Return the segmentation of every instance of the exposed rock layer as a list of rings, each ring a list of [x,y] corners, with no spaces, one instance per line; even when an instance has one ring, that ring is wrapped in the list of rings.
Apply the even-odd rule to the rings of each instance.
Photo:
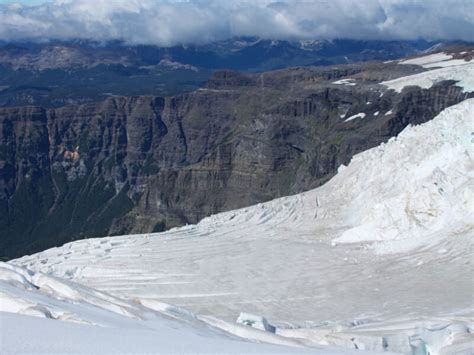
[[[157,231],[188,223],[193,223],[210,214],[240,207],[313,188],[327,181],[341,164],[347,164],[354,154],[384,142],[410,124],[418,124],[430,120],[442,110],[473,95],[465,93],[452,82],[440,83],[429,89],[410,87],[398,94],[381,86],[378,82],[422,70],[415,66],[373,63],[329,68],[297,68],[251,75],[228,71],[217,72],[204,88],[188,94],[166,98],[145,96],[109,98],[102,102],[51,109],[36,107],[0,108],[0,249],[3,257],[9,258],[40,250],[75,239],[113,234]],[[333,82],[349,76],[355,85],[334,84]],[[365,112],[365,117],[346,121],[350,116]]]

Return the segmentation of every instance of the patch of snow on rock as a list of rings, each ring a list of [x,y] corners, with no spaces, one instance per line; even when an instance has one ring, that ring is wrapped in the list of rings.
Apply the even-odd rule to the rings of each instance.
[[[359,113],[357,114],[356,114],[352,116],[351,116],[344,121],[344,122],[348,122],[353,120],[357,118],[361,118],[362,119],[366,117],[366,113]]]
[[[443,68],[431,70],[424,72],[387,81],[382,82],[381,84],[386,86],[390,89],[400,92],[407,86],[417,86],[425,89],[429,89],[435,84],[439,82],[448,80],[457,81],[456,85],[463,88],[463,92],[470,92],[474,91],[474,63],[471,61],[461,65],[455,65]]]
[[[176,70],[180,69],[185,70],[190,70],[196,72],[197,72],[200,70],[196,67],[188,64],[184,64],[179,62],[173,61],[166,59],[162,59],[158,64],[159,66],[168,67],[172,69],[172,70]]]
[[[438,53],[437,53],[424,56],[406,60],[399,61],[399,64],[412,65],[416,65],[423,66],[448,60],[450,60],[453,58],[452,56],[442,52]]]
[[[400,61],[399,64],[406,64],[417,65],[421,66],[425,68],[429,68],[446,67],[464,65],[470,62],[463,59],[453,59],[452,55],[449,55],[445,53],[441,52],[442,53],[437,53],[429,55],[407,60]],[[465,52],[461,52],[460,54],[465,54]]]
[[[341,85],[351,86],[355,86],[357,84],[354,81],[354,79],[343,79],[336,81],[332,82],[332,84]]]

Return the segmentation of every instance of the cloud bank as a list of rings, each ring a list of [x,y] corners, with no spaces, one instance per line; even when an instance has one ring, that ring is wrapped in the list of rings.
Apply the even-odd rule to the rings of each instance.
[[[162,46],[171,46],[179,44],[200,44],[237,36],[254,36],[271,39],[324,39],[345,38],[350,39],[459,40],[474,41],[474,0],[352,0],[277,1],[263,0],[206,0],[184,1],[134,0],[57,0],[37,6],[26,6],[18,4],[0,5],[0,39],[5,41],[26,40],[46,40],[91,39],[99,41],[120,40],[133,44],[154,44]]]

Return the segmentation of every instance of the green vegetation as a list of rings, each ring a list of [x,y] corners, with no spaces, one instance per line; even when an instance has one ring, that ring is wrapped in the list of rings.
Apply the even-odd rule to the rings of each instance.
[[[26,180],[18,187],[9,204],[4,200],[0,200],[0,224],[1,228],[0,248],[2,252],[2,256],[8,259],[19,256],[18,252],[31,252],[56,246],[72,240],[106,235],[114,219],[123,216],[133,207],[133,202],[127,197],[128,184],[116,195],[115,187],[96,177],[92,173],[83,178],[79,178],[69,182],[63,172],[53,170],[52,177],[38,173],[33,173],[30,180]],[[57,195],[54,189],[59,189]]]
[[[159,96],[170,96],[194,90],[202,85],[209,77],[211,72],[207,70],[197,72],[189,70],[162,68],[142,69],[134,67],[127,67],[120,65],[108,65],[102,64],[95,67],[63,70],[59,69],[49,69],[42,71],[16,70],[0,64],[0,87],[4,88],[0,93],[0,106],[17,106],[33,104],[49,107],[59,107],[70,103],[102,100],[108,96],[154,95]]]

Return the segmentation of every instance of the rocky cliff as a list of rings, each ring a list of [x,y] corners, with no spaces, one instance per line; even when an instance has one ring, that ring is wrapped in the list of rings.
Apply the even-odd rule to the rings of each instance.
[[[191,93],[173,97],[113,97],[101,102],[57,108],[25,107],[0,109],[0,256],[8,258],[30,253],[75,239],[116,234],[158,231],[187,223],[193,223],[210,214],[240,207],[313,188],[327,181],[341,164],[347,164],[353,155],[388,140],[408,125],[428,121],[445,108],[471,96],[447,80],[427,89],[408,87],[398,94],[378,82],[424,70],[420,67],[390,63],[368,63],[334,67],[296,68],[250,75],[229,71],[217,71],[205,87]]]

